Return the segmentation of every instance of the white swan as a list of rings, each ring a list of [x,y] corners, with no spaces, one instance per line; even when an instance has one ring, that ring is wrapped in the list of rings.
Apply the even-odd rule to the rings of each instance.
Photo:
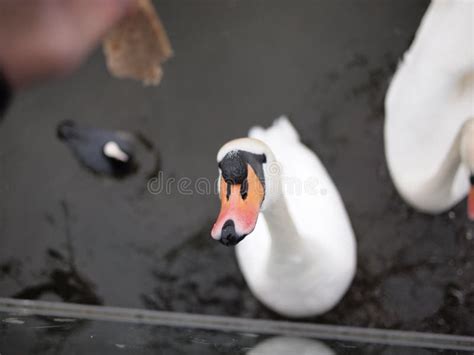
[[[356,263],[356,246],[353,231],[343,203],[336,188],[326,170],[315,154],[302,144],[296,131],[286,118],[282,117],[276,121],[270,129],[264,129],[259,127],[250,129],[249,138],[237,139],[229,142],[220,149],[217,158],[219,165],[221,210],[210,236],[226,245],[237,245],[236,254],[240,268],[253,294],[270,309],[288,317],[302,317],[320,314],[329,310],[337,304],[346,292],[354,276]],[[252,235],[242,239],[253,231]]]
[[[474,0],[434,0],[428,9],[417,32],[414,42],[406,54],[394,77],[386,96],[385,147],[387,161],[391,176],[401,196],[411,205],[418,210],[429,213],[437,213],[447,210],[468,195],[468,216],[474,220],[474,105]]]

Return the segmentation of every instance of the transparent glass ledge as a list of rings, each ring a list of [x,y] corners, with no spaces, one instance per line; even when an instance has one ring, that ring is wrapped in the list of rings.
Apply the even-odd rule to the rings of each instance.
[[[474,337],[361,328],[292,322],[272,321],[133,309],[21,300],[0,298],[0,355],[23,354],[209,354],[380,354],[474,354]]]

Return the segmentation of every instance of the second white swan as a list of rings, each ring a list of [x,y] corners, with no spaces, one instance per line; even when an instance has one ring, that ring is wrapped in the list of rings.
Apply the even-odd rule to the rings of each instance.
[[[416,209],[429,213],[440,213],[452,207],[468,195],[468,217],[474,220],[474,28],[474,0],[434,0],[428,9],[417,32],[414,42],[406,54],[392,81],[386,97],[385,142],[386,157],[390,173],[397,189],[403,198]]]

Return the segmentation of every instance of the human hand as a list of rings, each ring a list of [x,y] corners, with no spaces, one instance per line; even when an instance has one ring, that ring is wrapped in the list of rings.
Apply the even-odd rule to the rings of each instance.
[[[17,88],[25,87],[41,79],[64,75],[77,67],[89,52],[113,25],[134,8],[137,0],[0,0],[0,68],[12,87]]]

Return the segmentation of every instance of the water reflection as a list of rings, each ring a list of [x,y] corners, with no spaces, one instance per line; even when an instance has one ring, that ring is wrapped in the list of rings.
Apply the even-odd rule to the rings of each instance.
[[[285,355],[289,354],[312,355],[334,355],[335,353],[333,350],[323,343],[315,340],[302,338],[288,337],[281,336],[264,340],[247,353],[249,355]]]
[[[46,302],[30,303],[25,307],[25,303],[16,303],[20,308],[12,305],[17,301],[7,300],[0,300],[0,309],[8,305],[9,312],[0,311],[0,353],[5,354],[83,354],[217,354],[277,355],[296,354],[300,355],[367,354],[472,354],[474,339],[466,337],[461,338],[443,335],[434,336],[406,332],[402,335],[398,332],[375,330],[361,333],[354,329],[342,327],[324,330],[325,337],[324,341],[315,336],[305,338],[300,332],[309,333],[311,328],[306,328],[299,325],[295,328],[288,323],[258,324],[251,320],[247,320],[227,318],[224,323],[216,319],[212,320],[205,316],[185,315],[174,316],[146,314],[141,310],[136,310],[138,313],[105,307],[87,307],[62,305],[58,306]],[[279,335],[269,336],[260,332],[268,333],[269,328],[297,332],[293,335]],[[210,327],[215,329],[202,329],[198,327],[201,320],[204,327]],[[84,320],[78,313],[95,319]],[[224,329],[219,329],[218,324],[225,324]],[[39,315],[28,314],[27,309]],[[249,329],[250,333],[242,332],[242,329]],[[331,335],[340,340],[330,339]],[[353,340],[344,340],[347,336]]]

